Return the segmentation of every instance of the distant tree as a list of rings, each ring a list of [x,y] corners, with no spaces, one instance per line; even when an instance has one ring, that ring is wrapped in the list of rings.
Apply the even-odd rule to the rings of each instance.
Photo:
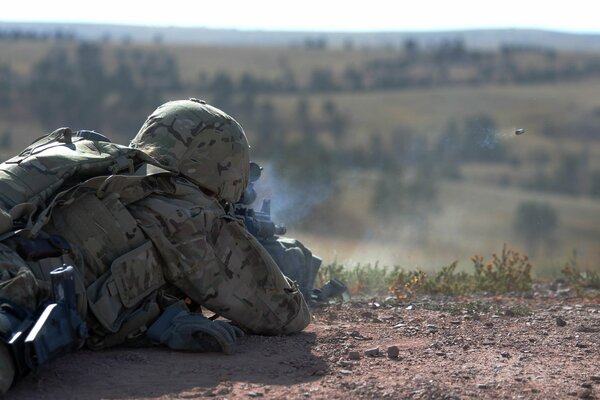
[[[331,100],[325,100],[322,105],[322,109],[327,129],[333,134],[335,142],[339,144],[344,141],[346,134],[347,125],[348,125],[347,117],[342,114],[339,110],[336,103]]]
[[[419,46],[417,41],[413,38],[409,38],[404,41],[403,46],[404,51],[407,57],[414,60],[419,54]]]
[[[319,92],[335,91],[337,88],[333,74],[333,73],[330,69],[326,68],[315,68],[311,73],[310,83],[309,88],[314,91]]]
[[[321,50],[325,49],[327,46],[327,40],[323,37],[309,37],[304,40],[304,47],[308,49],[312,49]]]
[[[295,118],[295,122],[300,132],[302,132],[304,136],[307,140],[314,140],[315,133],[314,130],[314,124],[310,112],[310,108],[309,101],[305,98],[299,98],[296,105]]]
[[[387,161],[385,162],[378,179],[374,192],[371,205],[373,212],[382,218],[388,219],[400,216],[404,210],[408,207],[407,202],[403,171],[397,163],[393,163],[391,158],[386,158]]]
[[[210,89],[212,96],[212,103],[219,108],[228,110],[232,108],[234,92],[235,92],[233,81],[230,74],[224,71],[216,73],[210,85]]]
[[[523,240],[530,254],[534,255],[539,244],[543,243],[547,245],[551,244],[558,226],[559,219],[557,211],[549,204],[535,201],[524,201],[519,204],[515,212],[513,222],[513,229],[518,236]]]
[[[347,67],[344,71],[342,78],[344,82],[344,86],[350,90],[360,90],[364,89],[364,75],[359,69],[352,67]]]
[[[590,180],[590,195],[593,197],[600,197],[600,170],[598,170],[591,173]]]
[[[5,130],[0,137],[0,149],[5,150],[9,150],[11,149],[13,145],[13,141],[12,132],[8,130]]]
[[[52,130],[57,127],[70,125],[74,119],[78,117],[79,107],[76,101],[78,94],[77,70],[71,61],[65,47],[55,47],[48,52],[33,68],[30,81],[29,88],[33,111],[43,126],[43,130]]]
[[[565,153],[561,154],[558,167],[552,178],[552,189],[562,193],[574,195],[581,194],[584,190],[586,182],[585,176],[586,176],[589,164],[589,153],[585,147],[579,154],[571,153]]]
[[[436,164],[440,169],[441,175],[447,178],[451,178],[456,179],[460,178],[459,164],[464,160],[461,160],[462,140],[458,125],[454,119],[448,121],[447,125],[435,144],[433,151],[438,162]]]
[[[4,111],[11,106],[12,84],[14,78],[12,69],[11,69],[10,65],[0,65],[0,108]]]

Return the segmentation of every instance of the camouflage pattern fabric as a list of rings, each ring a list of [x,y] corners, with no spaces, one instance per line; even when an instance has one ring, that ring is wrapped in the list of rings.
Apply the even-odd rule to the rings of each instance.
[[[148,118],[129,146],[143,150],[161,163],[164,168],[181,174],[197,185],[214,193],[217,197],[232,202],[237,202],[248,183],[249,165],[248,141],[242,128],[232,117],[200,100],[192,99],[168,102],[159,107]]]
[[[247,232],[242,223],[226,213],[216,199],[208,196],[184,180],[178,180],[175,196],[150,196],[128,207],[152,241],[163,259],[165,279],[199,304],[235,322],[249,332],[264,334],[283,334],[301,331],[310,323],[310,312],[298,287],[283,275],[273,259],[251,234]]]
[[[30,310],[35,310],[39,301],[48,296],[48,292],[43,290],[38,283],[34,275],[24,260],[15,252],[4,244],[0,243],[0,298],[10,300]]]
[[[59,233],[69,240],[74,249],[75,264],[85,282],[88,307],[88,321],[93,336],[88,345],[93,348],[103,348],[124,342],[149,326],[159,315],[159,293],[173,286],[199,304],[233,321],[248,332],[263,334],[284,334],[302,331],[310,322],[310,311],[297,285],[284,276],[270,255],[244,227],[242,223],[226,213],[216,198],[207,195],[195,185],[184,179],[171,177],[172,193],[163,193],[155,188],[144,198],[124,206],[115,192],[99,200],[96,192],[88,192],[54,209],[45,231]],[[0,295],[31,308],[48,295],[43,276],[35,276],[26,263],[12,249],[0,244],[0,264],[1,272]]]

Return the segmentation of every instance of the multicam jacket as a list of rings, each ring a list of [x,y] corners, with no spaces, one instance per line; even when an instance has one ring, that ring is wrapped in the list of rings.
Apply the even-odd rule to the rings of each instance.
[[[87,345],[93,348],[101,348],[136,339],[160,314],[171,297],[185,298],[232,320],[250,332],[265,334],[284,334],[302,330],[311,321],[308,307],[295,285],[283,275],[267,252],[234,216],[228,214],[218,201],[190,182],[159,167],[140,151],[109,143],[99,143],[86,140],[66,140],[61,143],[46,144],[46,151],[31,151],[15,161],[23,168],[39,172],[15,184],[15,167],[0,168],[0,187],[11,187],[15,194],[11,199],[3,189],[2,206],[5,225],[22,223],[23,229],[16,235],[30,239],[65,238],[69,247],[60,255],[32,260],[20,251],[13,230],[5,229],[4,242],[0,244],[0,296],[34,309],[48,295],[49,271],[65,263],[72,263],[79,272],[78,300],[80,312],[87,317],[91,335]],[[64,154],[75,150],[79,156],[77,172],[67,165],[73,158]],[[35,176],[52,183],[58,194],[49,194],[48,187],[36,182]],[[68,186],[69,181],[82,176],[90,179]],[[96,165],[91,166],[90,157],[84,156],[87,151]]]

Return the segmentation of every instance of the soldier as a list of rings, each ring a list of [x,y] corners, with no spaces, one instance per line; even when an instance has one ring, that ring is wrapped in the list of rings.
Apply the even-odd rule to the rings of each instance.
[[[249,147],[244,130],[232,117],[200,100],[192,99],[165,103],[149,116],[129,147],[72,136],[68,129],[58,130],[0,166],[0,390],[4,393],[14,380],[32,368],[21,338],[14,335],[38,315],[51,296],[50,271],[63,264],[74,266],[78,311],[87,324],[86,346],[94,350],[122,344],[164,344],[173,349],[199,351],[228,351],[242,332],[271,335],[299,332],[310,323],[310,311],[296,283],[284,276],[271,256],[231,212],[231,205],[238,201],[248,183]],[[312,256],[305,248],[288,241],[280,246],[278,263],[286,262],[282,254],[305,254],[307,263]],[[235,324],[209,319],[189,310],[203,306]]]

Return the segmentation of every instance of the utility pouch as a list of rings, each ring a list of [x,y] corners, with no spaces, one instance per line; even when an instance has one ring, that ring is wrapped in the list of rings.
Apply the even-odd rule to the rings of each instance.
[[[87,289],[87,293],[89,308],[104,329],[112,333],[117,333],[121,327],[134,313],[143,300],[165,284],[157,253],[149,240],[145,243],[131,251],[115,259],[110,269]]]

